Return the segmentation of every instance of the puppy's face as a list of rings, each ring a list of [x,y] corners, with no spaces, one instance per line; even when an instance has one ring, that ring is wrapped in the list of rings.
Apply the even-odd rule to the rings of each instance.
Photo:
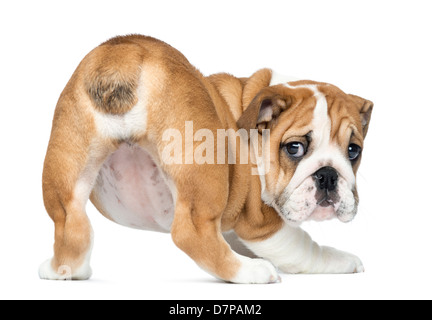
[[[336,87],[328,84],[306,81],[298,81],[266,88],[260,91],[245,112],[246,116],[255,115],[258,130],[270,129],[270,138],[263,144],[269,144],[265,150],[270,150],[270,155],[264,155],[265,160],[258,163],[262,188],[262,199],[266,204],[275,208],[286,221],[292,224],[297,224],[309,219],[322,221],[336,217],[343,222],[351,221],[356,216],[358,201],[356,186],[356,173],[360,163],[364,140],[367,131],[373,104],[359,97],[346,94]]]

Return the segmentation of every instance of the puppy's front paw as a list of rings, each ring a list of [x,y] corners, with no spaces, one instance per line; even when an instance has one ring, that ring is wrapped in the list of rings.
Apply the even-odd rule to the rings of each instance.
[[[238,255],[241,265],[237,273],[234,278],[229,281],[235,283],[252,284],[263,284],[280,282],[281,280],[275,267],[269,262],[263,259],[253,259]]]
[[[323,262],[322,260],[324,272],[325,273],[345,274],[352,273],[361,273],[365,271],[364,267],[360,259],[356,256],[352,254],[346,252],[340,251],[330,247],[323,247]]]

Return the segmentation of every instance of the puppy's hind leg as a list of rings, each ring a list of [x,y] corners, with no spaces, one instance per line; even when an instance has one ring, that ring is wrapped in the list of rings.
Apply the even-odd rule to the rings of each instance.
[[[93,231],[85,211],[86,204],[101,166],[109,151],[102,144],[97,142],[91,125],[87,125],[83,119],[74,119],[69,116],[67,120],[62,118],[66,112],[56,112],[53,129],[44,165],[43,180],[43,189],[44,203],[48,213],[55,225],[54,257],[44,262],[39,269],[39,278],[54,280],[81,280],[88,279],[92,272],[89,264],[93,239]],[[81,126],[75,125],[81,122]]]

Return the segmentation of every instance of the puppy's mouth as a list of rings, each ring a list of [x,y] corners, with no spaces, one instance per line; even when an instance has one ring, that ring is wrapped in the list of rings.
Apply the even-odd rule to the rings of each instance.
[[[327,190],[317,190],[315,196],[316,200],[317,198],[317,204],[316,202],[317,207],[321,206],[322,207],[327,207],[332,206],[334,209],[336,205],[340,201],[340,197],[337,192],[332,191],[330,192]]]
[[[329,199],[326,197],[324,197],[324,198],[317,202],[317,206],[327,207],[331,205],[332,206],[334,207],[334,202],[330,199]]]
[[[307,220],[322,221],[326,220],[330,220],[336,217],[336,214],[339,204],[334,202],[333,200],[326,198],[324,198],[318,202],[317,203],[315,208],[308,218]]]
[[[322,221],[334,219],[336,215],[337,208],[339,204],[336,202],[328,195],[329,196],[325,196],[318,200],[314,209],[306,220]]]

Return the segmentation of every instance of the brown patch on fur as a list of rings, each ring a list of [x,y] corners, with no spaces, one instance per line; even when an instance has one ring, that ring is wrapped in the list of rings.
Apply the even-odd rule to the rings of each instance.
[[[367,134],[373,108],[373,102],[355,95],[349,94],[350,98],[353,99],[353,100],[357,107],[358,112],[360,113],[360,117],[362,128],[363,137],[365,138]]]
[[[313,92],[307,88],[289,88],[283,85],[278,85],[270,87],[263,87],[257,92],[247,108],[237,122],[238,127],[249,129],[256,128],[263,129],[265,128],[270,129],[279,123],[276,121],[285,110],[290,110],[289,113],[293,119],[304,123],[304,119],[301,117],[307,112],[313,112],[313,109],[309,108],[316,102],[313,96]],[[306,84],[317,83],[310,81],[303,81],[300,83],[308,83]],[[259,88],[256,85],[255,90]]]
[[[237,223],[235,227],[235,231],[240,238],[249,241],[262,241],[269,238],[275,233],[283,227],[283,219],[276,213],[274,209],[264,204],[261,199],[261,185],[259,176],[253,176],[248,197],[246,201],[244,209],[240,215]]]
[[[102,112],[114,114],[122,114],[127,112],[137,103],[138,99],[136,93],[144,54],[138,45],[125,37],[118,37],[104,43],[89,54],[83,62],[85,65],[87,75],[85,85],[86,89],[96,108]]]
[[[292,104],[292,100],[291,96],[283,94],[282,87],[271,88],[267,87],[259,91],[252,101],[249,106],[237,122],[238,128],[254,129],[258,126],[259,129],[265,129],[270,121],[277,118],[278,116]]]
[[[341,149],[344,154],[347,154],[349,144],[353,143],[358,145],[362,148],[367,133],[373,105],[371,101],[364,99],[360,97],[345,93],[340,89],[334,85],[321,83],[318,89],[326,96],[328,109],[328,113],[332,123],[330,137]],[[356,160],[352,162],[353,172],[356,174],[361,161],[361,154]]]
[[[326,97],[328,108],[328,113],[332,122],[330,138],[343,148],[346,148],[350,142],[355,143],[362,147],[364,138],[366,137],[373,105],[371,101],[353,95],[347,94],[334,85],[326,84],[321,84],[319,89]]]
[[[269,69],[261,69],[253,74],[247,81],[245,85],[243,90],[242,101],[242,107],[243,111],[245,111],[259,92],[262,89],[269,86],[272,76],[272,71]]]
[[[204,206],[198,203],[202,202],[197,200],[197,204],[191,203],[190,199],[178,199],[175,211],[176,212],[171,232],[172,238],[175,244],[195,261],[199,266],[225,280],[232,279],[241,265],[229,246],[222,237],[220,221],[220,214],[227,200],[219,203],[208,203]],[[206,196],[201,199],[207,199]]]
[[[239,79],[231,75],[224,73],[212,75],[207,78],[215,87],[223,98],[228,106],[235,120],[239,119],[243,112],[242,105],[242,95],[244,83]]]

